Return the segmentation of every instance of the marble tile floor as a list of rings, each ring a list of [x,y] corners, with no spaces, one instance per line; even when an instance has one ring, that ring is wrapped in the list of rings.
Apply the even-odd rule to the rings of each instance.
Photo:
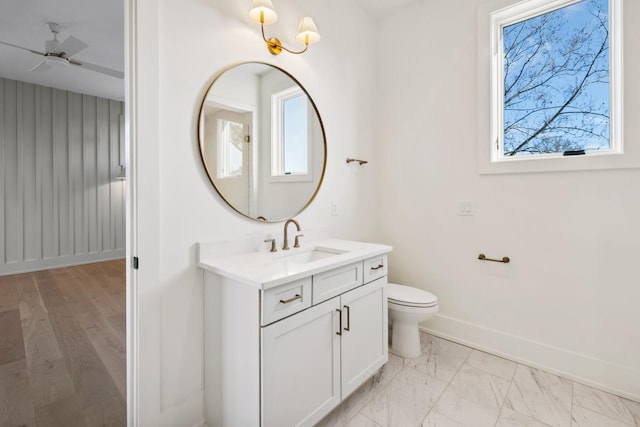
[[[511,427],[640,427],[640,404],[566,379],[433,336],[421,332],[422,356],[416,359],[405,359],[389,354],[389,361],[379,373],[364,384],[339,406],[318,423],[317,427]]]

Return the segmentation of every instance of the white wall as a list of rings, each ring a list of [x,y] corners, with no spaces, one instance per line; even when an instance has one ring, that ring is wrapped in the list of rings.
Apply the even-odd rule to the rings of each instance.
[[[123,257],[125,244],[124,197],[124,182],[114,179],[120,172],[121,143],[123,103],[116,101],[0,78],[0,243],[0,274],[9,274]]]
[[[477,53],[476,44],[477,8],[483,0],[414,2],[383,21],[378,36],[381,54],[377,56],[379,88],[377,177],[381,196],[378,200],[378,239],[395,246],[390,258],[390,280],[430,290],[440,298],[440,314],[424,326],[434,332],[571,377],[640,400],[640,271],[637,266],[640,255],[640,173],[639,169],[527,174],[479,175],[477,171]],[[634,76],[640,75],[640,32],[636,23],[640,17],[640,2],[624,0],[625,85],[625,143],[640,144],[640,82]],[[457,203],[464,199],[475,200],[476,216],[457,216]],[[481,251],[491,257],[511,256],[509,265],[481,262],[476,259]]]
[[[133,207],[138,221],[134,255],[140,257],[140,269],[135,273],[138,314],[129,321],[138,324],[140,425],[190,426],[202,421],[202,331],[203,304],[202,273],[196,266],[195,242],[238,238],[252,234],[258,239],[271,232],[282,240],[282,223],[270,225],[244,219],[225,205],[210,184],[200,161],[196,138],[198,110],[208,84],[218,71],[230,64],[250,60],[271,62],[294,74],[314,98],[327,129],[328,152],[327,173],[323,186],[314,203],[298,217],[305,233],[302,243],[315,232],[361,240],[369,235],[373,222],[373,165],[361,167],[345,164],[345,157],[372,159],[374,134],[372,127],[375,97],[372,24],[351,2],[336,0],[321,2],[277,0],[278,22],[266,29],[268,34],[276,33],[287,44],[292,44],[299,19],[306,14],[312,15],[323,35],[323,40],[302,56],[284,55],[272,57],[261,40],[260,29],[246,18],[250,2],[242,0],[131,0],[134,73],[130,77],[135,90],[132,131],[137,144],[132,151],[134,190],[138,195],[138,205]],[[331,216],[330,199],[338,200],[339,216]],[[353,37],[353,28],[357,28],[359,37]]]

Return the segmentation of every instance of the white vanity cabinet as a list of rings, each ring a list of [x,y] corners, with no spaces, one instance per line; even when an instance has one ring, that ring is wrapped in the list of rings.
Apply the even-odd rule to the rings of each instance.
[[[307,310],[262,328],[262,397],[263,409],[262,426],[269,427],[312,425],[318,421],[380,368],[388,360],[387,345],[387,319],[386,276],[315,305]]]
[[[270,427],[313,426],[387,362],[387,253],[392,249],[387,246],[352,242],[353,246],[343,244],[345,248],[365,248],[359,252],[352,249],[345,255],[336,255],[334,264],[327,262],[310,263],[302,267],[287,265],[287,275],[279,279],[250,282],[243,277],[240,263],[237,271],[222,268],[210,261],[204,267],[205,341],[205,417],[208,426]]]

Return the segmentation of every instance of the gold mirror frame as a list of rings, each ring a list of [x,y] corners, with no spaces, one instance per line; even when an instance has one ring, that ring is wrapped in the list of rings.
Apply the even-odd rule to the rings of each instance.
[[[198,149],[205,171],[210,182],[223,201],[236,212],[243,216],[252,220],[264,223],[274,223],[281,222],[298,215],[306,209],[314,200],[323,182],[326,170],[327,154],[327,146],[325,128],[319,111],[313,99],[303,85],[291,74],[285,70],[275,65],[269,63],[257,61],[249,61],[232,64],[226,67],[217,73],[205,92],[200,107],[197,124]],[[205,107],[207,100],[213,89],[223,75],[237,68],[249,64],[262,65],[273,68],[286,76],[302,90],[305,94],[309,103],[312,107],[318,122],[322,138],[323,150],[322,168],[318,182],[309,199],[298,209],[283,218],[273,219],[267,219],[260,215],[253,217],[234,206],[216,184],[215,171],[210,168],[207,164],[204,151],[205,138],[202,132],[202,125],[204,118]],[[270,137],[268,143],[271,144]]]

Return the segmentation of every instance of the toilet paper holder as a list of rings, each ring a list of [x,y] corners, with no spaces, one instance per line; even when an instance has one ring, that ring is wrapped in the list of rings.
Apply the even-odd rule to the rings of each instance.
[[[346,161],[347,164],[354,162],[358,162],[359,165],[367,164],[369,162],[366,160],[351,158],[347,158]]]
[[[495,262],[504,263],[508,263],[510,262],[510,258],[506,256],[501,259],[499,259],[487,258],[484,253],[480,253],[477,258],[478,260]]]

